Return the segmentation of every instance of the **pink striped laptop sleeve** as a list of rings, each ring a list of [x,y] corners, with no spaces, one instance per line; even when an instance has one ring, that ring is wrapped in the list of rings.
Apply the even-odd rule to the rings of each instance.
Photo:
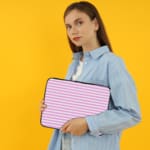
[[[66,121],[71,120],[69,119],[80,117],[84,117],[90,115],[94,115],[102,112],[108,109],[108,105],[110,93],[110,89],[108,87],[100,85],[84,83],[84,82],[66,80],[64,79],[53,78],[49,78],[46,85],[45,93],[44,102],[47,106],[45,110],[41,113],[41,125],[45,127],[60,129]]]

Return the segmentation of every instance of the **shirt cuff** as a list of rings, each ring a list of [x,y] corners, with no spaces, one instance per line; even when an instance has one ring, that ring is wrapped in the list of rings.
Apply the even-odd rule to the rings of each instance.
[[[97,130],[95,124],[94,126],[93,116],[89,116],[85,117],[85,118],[88,125],[89,130],[89,134],[95,136],[99,136],[103,135],[103,133]]]

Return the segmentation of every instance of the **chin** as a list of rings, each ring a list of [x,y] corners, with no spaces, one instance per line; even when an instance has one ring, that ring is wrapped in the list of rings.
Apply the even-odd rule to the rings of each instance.
[[[82,44],[81,43],[77,43],[73,42],[74,45],[78,47],[82,47]]]

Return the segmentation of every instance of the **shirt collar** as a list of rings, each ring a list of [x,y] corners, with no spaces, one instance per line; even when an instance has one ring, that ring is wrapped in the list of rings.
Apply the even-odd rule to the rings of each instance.
[[[78,60],[79,60],[82,54],[85,56],[83,57],[87,57],[90,56],[95,59],[96,59],[101,56],[105,53],[109,52],[110,51],[108,46],[107,45],[103,45],[105,46],[102,46],[93,50],[85,52],[80,51],[80,52],[73,53],[73,59]]]

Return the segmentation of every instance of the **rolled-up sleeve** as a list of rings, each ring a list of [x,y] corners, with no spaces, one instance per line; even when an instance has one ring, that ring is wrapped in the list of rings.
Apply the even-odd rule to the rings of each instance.
[[[87,116],[86,119],[89,129],[89,131],[92,135],[96,135],[100,133],[105,134],[113,134],[113,133],[121,131],[134,125],[138,123],[141,119],[140,109],[139,107],[136,89],[134,82],[132,78],[126,69],[126,68],[121,58],[117,57],[115,57],[109,62],[108,67],[107,74],[108,78],[108,82],[110,89],[111,94],[111,98],[113,102],[114,107],[99,114],[90,116]]]

